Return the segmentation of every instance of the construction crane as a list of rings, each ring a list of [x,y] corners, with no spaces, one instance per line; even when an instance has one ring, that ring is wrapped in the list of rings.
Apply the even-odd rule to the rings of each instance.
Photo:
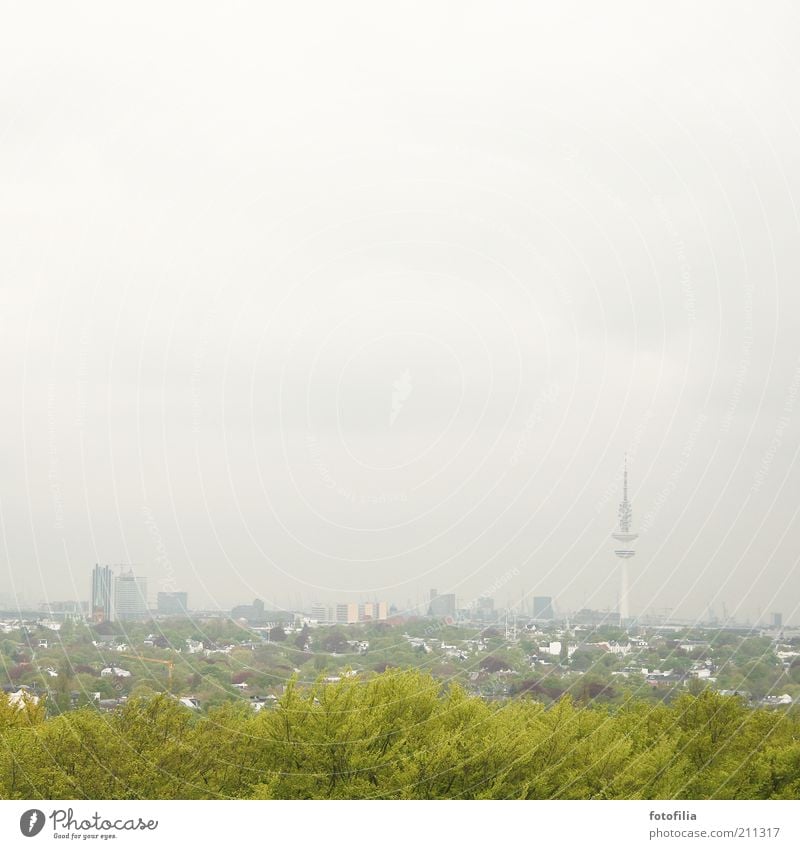
[[[168,669],[168,692],[172,691],[173,678],[174,662],[171,660],[167,660],[150,658],[139,655],[122,654],[118,656],[145,662],[166,665]]]

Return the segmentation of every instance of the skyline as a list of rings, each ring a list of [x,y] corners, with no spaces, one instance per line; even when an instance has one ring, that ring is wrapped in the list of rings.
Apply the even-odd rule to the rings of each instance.
[[[690,620],[672,616],[669,609],[647,609],[632,612],[628,608],[626,593],[628,584],[627,561],[636,554],[630,548],[613,552],[620,560],[620,577],[617,609],[584,607],[571,609],[562,608],[555,597],[528,593],[517,598],[496,599],[491,594],[465,600],[453,595],[453,615],[473,613],[484,619],[486,602],[490,602],[493,613],[537,619],[537,605],[546,607],[550,614],[549,619],[559,620],[579,614],[617,612],[621,626],[635,625],[641,622],[679,622],[723,627],[727,624],[775,628],[776,617],[786,627],[798,627],[793,622],[785,619],[782,610],[756,611],[753,617],[745,609],[739,617],[728,615],[728,606],[721,600],[721,612],[708,604],[703,616]],[[115,563],[119,575],[108,565],[95,564],[92,573],[90,599],[55,599],[26,605],[0,593],[0,612],[41,610],[49,605],[82,605],[84,617],[91,621],[122,620],[139,621],[147,616],[119,616],[116,588],[118,578],[133,580],[145,588],[142,597],[144,605],[143,614],[149,613],[160,618],[208,613],[224,614],[227,609],[220,607],[201,609],[187,604],[187,590],[163,589],[147,591],[147,575],[135,575],[131,564]],[[282,605],[278,600],[271,600],[265,612],[314,614],[314,608],[326,606],[330,609],[339,605],[371,607],[375,600],[362,596],[355,600],[341,597],[332,602],[315,597],[310,602],[297,595]],[[418,598],[403,605],[392,599],[379,603],[399,617],[436,617],[431,608],[432,601],[439,593],[435,587],[427,591],[428,600]],[[611,537],[618,542],[631,544],[639,535],[631,532],[632,512],[627,489],[627,456],[624,463],[623,494],[618,510],[619,527]],[[161,610],[163,598],[172,611],[168,613]],[[263,599],[257,596],[255,600],[265,610]],[[243,606],[240,599],[232,608]]]
[[[616,544],[624,546],[613,551],[618,561],[619,579],[615,606],[592,606],[585,603],[588,592],[584,592],[584,601],[580,606],[563,607],[555,595],[543,596],[551,599],[559,617],[569,616],[584,610],[617,611],[621,622],[640,619],[658,619],[702,623],[730,623],[768,626],[776,612],[781,614],[786,625],[792,627],[797,611],[786,614],[776,605],[769,609],[748,606],[716,596],[703,606],[700,602],[700,614],[693,616],[672,615],[673,609],[647,606],[631,612],[629,604],[629,577],[626,562],[636,554],[632,546],[640,534],[632,532],[633,512],[628,490],[628,451],[623,455],[620,500],[617,511],[617,527],[611,535]],[[270,611],[310,611],[317,603],[334,604],[343,599],[362,603],[375,599],[367,593],[357,592],[338,596],[306,595],[298,593],[280,598],[256,593],[254,599],[265,601]],[[477,609],[481,598],[491,598],[500,610],[514,611],[525,617],[533,612],[535,598],[542,596],[540,591],[521,590],[519,595],[494,598],[489,587],[484,593],[463,599],[455,595],[457,610]],[[434,591],[427,587],[403,602],[399,599],[390,598],[388,604],[396,608],[398,615],[429,615],[427,596]],[[176,593],[174,581],[169,579],[149,591],[147,598],[151,612],[156,613],[155,599],[158,595]],[[111,583],[115,584],[115,578],[125,574],[134,575],[134,564],[118,562],[113,567],[119,570],[119,575],[106,563],[102,570],[111,570]],[[246,601],[239,597],[227,605],[218,603],[205,607],[188,607],[190,611],[224,611]],[[494,587],[510,585],[519,575],[519,569],[511,569],[496,581]],[[82,598],[70,599],[44,599],[29,608],[40,608],[49,603],[70,601],[85,602]],[[24,607],[13,602],[13,595],[0,591],[0,600],[9,599],[11,609]],[[94,576],[88,606],[91,615],[94,595]],[[148,575],[137,575],[147,586]],[[100,565],[95,563],[93,575]]]

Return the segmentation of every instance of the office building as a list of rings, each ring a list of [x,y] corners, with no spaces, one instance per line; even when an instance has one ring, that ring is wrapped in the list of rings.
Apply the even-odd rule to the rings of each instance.
[[[358,605],[358,615],[359,621],[382,621],[387,619],[388,615],[388,606],[387,602],[368,602]]]
[[[264,603],[261,599],[255,599],[251,605],[239,605],[233,608],[231,612],[231,618],[237,620],[244,620],[251,625],[263,625],[267,624],[267,618]]]
[[[456,599],[455,594],[439,594],[437,590],[433,589],[430,592],[430,599],[428,615],[432,616],[447,617],[454,617],[456,609]]]
[[[336,617],[335,622],[343,624],[351,624],[359,621],[359,605],[356,603],[340,603],[336,605]]]
[[[555,619],[554,613],[552,597],[544,596],[535,596],[533,599],[533,619],[547,621]]]
[[[113,594],[114,586],[113,573],[108,565],[102,567],[96,564],[92,574],[92,584],[90,614],[93,621],[97,622],[110,621],[113,617]]]
[[[327,623],[333,620],[331,609],[328,605],[318,602],[312,603],[311,612],[311,618],[320,623]]]
[[[147,578],[135,576],[132,569],[116,577],[114,581],[114,600],[113,607],[117,621],[142,621],[149,618],[149,611],[147,601]]]

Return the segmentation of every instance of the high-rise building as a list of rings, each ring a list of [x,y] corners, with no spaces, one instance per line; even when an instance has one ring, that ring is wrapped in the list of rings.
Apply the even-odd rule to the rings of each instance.
[[[180,591],[159,591],[157,597],[157,611],[160,615],[179,616],[185,616],[188,611],[188,593]]]
[[[783,618],[781,612],[772,612],[772,627],[775,629],[781,629],[783,626]]]
[[[633,544],[638,537],[637,533],[631,532],[632,520],[632,509],[628,496],[627,456],[625,460],[623,479],[623,498],[618,509],[619,526],[617,531],[612,534],[612,538],[622,545],[613,552],[620,560],[620,590],[618,607],[620,623],[624,624],[629,618],[627,560],[635,555]]]
[[[456,604],[456,598],[455,594],[440,594],[433,588],[430,593],[430,601],[428,615],[445,617],[450,616],[455,616]]]
[[[388,602],[377,601],[379,602],[366,602],[358,606],[358,616],[360,621],[382,621],[387,619],[388,615]]]
[[[323,603],[317,602],[313,602],[311,610],[311,618],[320,623],[326,623],[332,621],[334,617],[329,606]]]
[[[147,578],[135,576],[132,569],[116,577],[114,581],[114,604],[115,618],[120,621],[141,621],[147,619],[149,615],[147,600]]]
[[[484,596],[478,598],[475,607],[475,616],[480,620],[486,622],[492,621],[496,618],[494,598]]]
[[[350,624],[359,621],[359,605],[356,603],[340,603],[336,605],[336,623]]]
[[[533,601],[533,618],[539,620],[552,620],[555,618],[554,614],[552,597],[546,596],[534,596]]]
[[[92,574],[91,606],[90,613],[93,620],[97,622],[110,621],[113,617],[113,597],[114,583],[112,571],[108,565],[102,567],[96,564]]]

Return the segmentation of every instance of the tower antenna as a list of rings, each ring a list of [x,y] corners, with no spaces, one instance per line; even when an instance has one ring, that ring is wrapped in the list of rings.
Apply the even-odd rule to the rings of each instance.
[[[623,484],[623,497],[618,509],[618,530],[612,534],[612,538],[622,545],[613,552],[620,560],[620,587],[618,607],[620,624],[624,624],[630,617],[628,602],[628,581],[627,560],[635,555],[633,544],[638,537],[637,533],[631,532],[632,522],[632,509],[628,494],[628,477],[627,452],[624,459]]]

